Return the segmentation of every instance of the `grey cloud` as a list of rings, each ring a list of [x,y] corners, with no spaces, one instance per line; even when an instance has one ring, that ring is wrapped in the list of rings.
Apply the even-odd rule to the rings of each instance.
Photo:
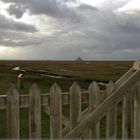
[[[1,15],[0,16],[0,29],[3,30],[11,30],[15,31],[28,32],[37,32],[37,29],[32,25],[26,24],[21,22],[17,22],[13,20],[7,18]]]
[[[37,46],[41,44],[41,42],[40,42],[36,40],[37,41],[30,39],[32,40],[22,40],[18,41],[20,40],[16,40],[6,39],[8,40],[2,39],[4,40],[0,40],[0,45],[10,47],[20,47],[33,46],[31,45]]]
[[[97,8],[87,4],[81,4],[77,7],[81,10],[88,10],[97,11],[98,9]]]
[[[38,46],[42,44],[42,39],[38,37],[34,36],[34,33],[26,34],[27,33],[18,32],[10,31],[6,31],[0,30],[1,31],[0,38],[0,46],[11,47],[11,48],[16,47],[25,47],[34,46]]]
[[[78,13],[78,9],[85,10],[90,10],[94,11],[98,10],[96,8],[86,4],[81,4],[80,6],[76,7],[74,7],[68,6],[68,3],[73,3],[73,4],[77,3],[77,0],[43,0],[44,1],[36,0],[17,0],[19,1],[13,0],[1,0],[4,2],[10,3],[14,3],[14,5],[12,4],[9,8],[9,14],[16,15],[17,17],[21,17],[23,13],[24,12],[26,8],[30,13],[32,15],[39,15],[41,14],[56,18],[59,20],[61,20],[59,19],[65,20],[63,19],[68,20],[72,22],[77,23],[81,22],[83,19],[82,15],[79,11]],[[20,6],[20,10],[19,8]]]
[[[21,23],[17,23],[15,27],[14,25],[15,30],[29,32],[37,32],[37,30],[34,26],[26,24]]]
[[[9,19],[2,15],[0,15],[0,34],[1,32],[0,37],[0,46],[13,47],[18,47],[33,45],[38,45],[42,43],[38,41],[40,40],[36,40],[36,38],[32,37],[31,38],[31,34],[33,36],[33,34],[37,32],[37,29],[32,25],[24,24],[26,23],[17,22],[11,19]],[[29,32],[30,34],[28,34]]]
[[[10,30],[6,30],[0,29],[1,34],[0,35],[0,40],[6,39],[9,40],[9,39],[12,40],[27,40],[25,39],[29,38],[28,34],[27,34],[24,32],[19,32]]]
[[[120,27],[119,27],[121,31],[123,31],[127,33],[134,34],[140,34],[140,27],[128,25],[120,25]]]
[[[65,2],[60,0],[42,0],[44,1],[36,0],[23,0],[25,1],[20,0],[16,1],[17,0],[3,0],[3,2],[7,2],[9,3],[13,2],[16,5],[20,7],[22,4],[22,8],[28,9],[30,12],[30,14],[38,14],[36,15],[41,14],[43,14],[54,17],[59,18],[70,18],[72,20],[79,20],[79,18],[75,12],[73,8],[68,7],[66,4],[68,1]],[[75,1],[70,1],[73,2]]]
[[[122,32],[132,34],[136,34],[140,33],[140,20],[139,16],[140,14],[137,15],[137,14],[128,15],[123,13],[118,13],[114,16],[118,17],[116,18],[117,22],[117,26],[116,28],[120,29],[119,32]]]
[[[16,4],[11,4],[7,10],[9,14],[14,16],[19,19],[20,18],[22,17],[25,11],[25,9],[23,7],[15,5]]]
[[[65,2],[72,2],[76,3],[78,1],[76,0],[65,0]]]

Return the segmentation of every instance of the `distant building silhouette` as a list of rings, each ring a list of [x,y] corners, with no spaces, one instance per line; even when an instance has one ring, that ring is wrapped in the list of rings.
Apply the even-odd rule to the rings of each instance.
[[[84,61],[79,57],[75,60],[78,61]]]

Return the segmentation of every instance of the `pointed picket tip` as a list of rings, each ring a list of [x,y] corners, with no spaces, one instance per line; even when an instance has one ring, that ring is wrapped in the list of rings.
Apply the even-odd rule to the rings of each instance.
[[[94,81],[90,84],[89,89],[90,90],[94,90],[99,91],[100,89],[98,83],[95,81]]]
[[[36,93],[40,94],[40,90],[39,86],[35,83],[32,83],[34,84],[30,87],[29,92],[31,94],[35,94],[33,93],[38,94]]]
[[[115,86],[114,82],[112,80],[108,82],[110,83],[107,84],[107,86],[112,86],[110,87]]]
[[[96,107],[100,104],[100,99],[101,101],[100,97],[101,99],[100,94],[100,90],[99,86],[97,82],[93,81],[89,87],[89,110],[91,110]]]
[[[77,82],[76,81],[72,84],[71,88],[77,86],[79,86]]]
[[[70,88],[70,92],[72,90],[76,90],[76,89],[80,90],[81,89],[77,82],[74,82]]]
[[[61,111],[60,108],[61,110],[61,95],[62,97],[61,93],[62,95],[61,89],[57,83],[54,83],[52,87],[50,89],[50,114],[57,115],[59,115]]]
[[[54,83],[51,88],[50,90],[52,91],[53,90],[57,91],[56,90],[62,91],[61,90],[60,86],[56,83]]]
[[[11,84],[9,89],[7,91],[7,95],[14,95],[12,94],[16,95],[14,94],[19,95],[18,89],[17,88],[15,84]]]
[[[114,88],[115,90],[115,84],[112,80],[107,84],[107,88]]]
[[[51,86],[54,88],[60,88],[60,86],[56,83],[55,83]]]
[[[108,95],[112,94],[115,89],[115,83],[111,80],[107,85],[107,89],[106,87],[107,93]]]
[[[97,87],[99,88],[98,83],[96,81],[92,81],[92,82],[89,87],[90,88],[94,88],[92,87],[96,88],[94,87],[98,88]]]
[[[39,90],[39,86],[35,83],[33,83],[33,86],[32,84],[31,89],[37,89],[38,88]]]
[[[39,90],[40,92],[40,90],[39,86],[35,83],[32,83],[34,84],[30,87],[30,91],[34,91]]]

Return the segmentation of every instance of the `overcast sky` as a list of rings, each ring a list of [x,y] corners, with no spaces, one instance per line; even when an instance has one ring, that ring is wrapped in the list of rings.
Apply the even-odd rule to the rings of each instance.
[[[84,59],[97,60],[111,59],[115,60],[122,59],[140,59],[140,0],[0,0],[0,59],[28,59],[51,60],[65,60],[73,60],[79,57]]]

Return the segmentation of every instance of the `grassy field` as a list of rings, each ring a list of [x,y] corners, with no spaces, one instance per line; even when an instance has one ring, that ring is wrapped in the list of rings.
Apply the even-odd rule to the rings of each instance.
[[[28,138],[29,136],[29,124],[28,113],[28,109],[21,109],[20,112],[20,137],[23,138]],[[48,115],[46,115],[42,110],[41,117],[42,121],[41,122],[41,134],[42,138],[49,138],[50,136],[50,128],[49,130],[50,124],[50,119]],[[0,113],[0,138],[6,138],[6,110],[1,110]],[[118,106],[117,113],[117,138],[121,138],[122,134],[122,111],[120,106]],[[105,135],[106,131],[105,125],[106,127],[106,123],[105,118],[106,120],[105,116],[100,122],[100,134],[101,138],[105,138],[106,134]],[[63,106],[63,114],[67,117],[69,118],[69,106],[67,105],[65,106]],[[83,104],[82,109],[83,111],[87,106],[87,104]]]
[[[54,78],[42,77],[38,75],[34,74],[25,73],[21,88],[21,92],[25,93],[29,91],[27,90],[34,82],[38,84],[43,92],[49,91],[49,89],[54,82],[57,82],[62,88],[62,90],[68,90],[71,85],[74,81],[77,81],[81,87],[85,89],[86,88],[88,87],[92,80],[99,81],[107,82],[110,80],[116,81],[117,80],[132,67],[133,62],[131,61],[80,61],[82,62],[76,61],[0,61],[0,90],[1,92],[5,92],[11,83],[13,83],[17,84],[17,75],[20,73],[16,71],[12,71],[12,68],[19,66],[23,69],[30,70],[38,71],[39,70],[46,70],[48,73],[56,75],[66,76],[69,78]]]
[[[53,78],[43,77],[39,75],[30,73],[26,73],[24,74],[24,78],[22,80],[21,89],[19,89],[21,95],[22,94],[27,94],[30,87],[33,83],[37,83],[38,84],[40,88],[42,93],[47,92],[49,92],[50,87],[52,86],[55,81],[59,84],[63,91],[68,91],[70,87],[74,81],[77,81],[81,88],[83,89],[87,89],[90,84],[92,80],[106,82],[113,80],[114,82],[117,80],[132,67],[133,62],[131,61],[84,61],[80,62],[76,61],[0,61],[0,94],[5,94],[11,83],[13,83],[17,84],[17,77],[19,73],[20,72],[14,71],[13,72],[12,68],[20,66],[23,69],[34,71],[43,70],[45,70],[50,74],[66,76],[68,78]],[[29,134],[28,133],[28,109],[24,109],[20,110],[20,130],[21,134],[20,134],[22,138],[27,138]],[[6,111],[1,109],[0,114],[0,138],[5,138],[6,136]],[[47,116],[43,111],[42,114],[42,138],[49,137],[49,116]],[[118,132],[116,136],[121,137],[121,111],[120,107],[118,108],[117,123],[119,124],[117,128]],[[101,122],[101,135],[103,139],[105,136],[105,117]],[[68,105],[63,107],[63,112],[65,116],[69,117],[69,109]],[[88,106],[87,105],[83,105],[83,109]]]

